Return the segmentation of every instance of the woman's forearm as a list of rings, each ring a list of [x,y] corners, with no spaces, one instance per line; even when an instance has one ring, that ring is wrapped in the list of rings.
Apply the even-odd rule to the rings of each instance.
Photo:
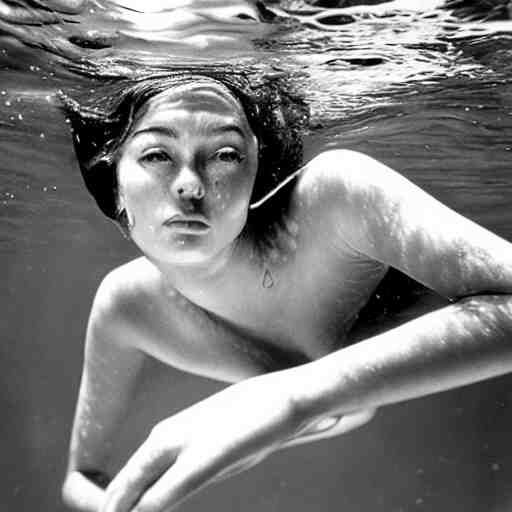
[[[305,419],[374,408],[458,387],[512,371],[512,295],[482,295],[465,299],[434,312],[425,315],[384,333],[335,352],[320,359],[292,370],[301,385],[297,387],[296,402]]]
[[[77,512],[99,512],[101,506],[103,502],[105,493],[103,489],[96,484],[82,473],[78,471],[72,471],[67,476],[64,483],[62,491],[63,500],[68,507]]]

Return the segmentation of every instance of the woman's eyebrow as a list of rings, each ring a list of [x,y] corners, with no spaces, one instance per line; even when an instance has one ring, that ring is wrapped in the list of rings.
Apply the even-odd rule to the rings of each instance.
[[[168,126],[152,126],[135,131],[130,138],[134,138],[139,135],[146,133],[158,133],[175,138],[179,138],[178,133],[172,128]],[[244,138],[245,136],[244,132],[241,127],[233,123],[228,124],[215,125],[208,130],[211,134],[221,134],[229,132],[233,132],[237,133],[240,137]]]
[[[229,123],[231,124],[226,124],[214,126],[211,130],[211,132],[216,134],[219,133],[233,132],[237,133],[240,137],[244,138],[245,134],[241,127],[236,124],[233,124]]]
[[[170,127],[160,126],[152,126],[138,130],[132,134],[131,139],[141,134],[154,132],[158,133],[175,138],[178,138],[176,131]]]

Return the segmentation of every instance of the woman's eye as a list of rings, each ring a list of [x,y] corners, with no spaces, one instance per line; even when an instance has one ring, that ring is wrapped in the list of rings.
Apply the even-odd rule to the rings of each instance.
[[[163,150],[155,150],[146,153],[140,158],[140,162],[148,164],[153,164],[169,162],[173,159]]]
[[[238,151],[232,148],[223,148],[214,153],[214,158],[217,160],[224,163],[240,163],[244,158]]]

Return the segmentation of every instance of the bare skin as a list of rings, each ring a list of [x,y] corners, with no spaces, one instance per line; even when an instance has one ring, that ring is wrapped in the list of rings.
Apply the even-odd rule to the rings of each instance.
[[[295,185],[274,250],[261,255],[243,230],[257,164],[257,143],[238,104],[221,89],[203,87],[191,92],[175,91],[157,96],[136,124],[119,160],[120,199],[132,222],[131,237],[146,255],[113,271],[100,286],[90,315],[83,376],[72,438],[69,472],[64,487],[65,500],[77,509],[108,512],[169,510],[204,486],[250,467],[277,449],[346,432],[370,420],[374,407],[464,384],[511,370],[512,350],[503,340],[511,337],[512,245],[450,210],[387,167],[364,155],[340,150],[322,154],[305,165]],[[140,367],[149,356],[176,368],[236,384],[159,424],[105,491],[89,476],[103,474],[111,443],[127,409]],[[445,298],[444,305],[464,296],[482,294],[481,302],[457,303],[379,335],[353,328],[357,315],[391,265],[401,270]],[[167,222],[177,214],[200,220],[198,227],[187,221]],[[353,340],[364,340],[345,349]]]

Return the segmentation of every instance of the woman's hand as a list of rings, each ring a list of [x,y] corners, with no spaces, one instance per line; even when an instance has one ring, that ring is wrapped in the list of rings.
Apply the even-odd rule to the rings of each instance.
[[[289,371],[284,371],[253,378],[234,385],[159,423],[108,487],[102,512],[153,512],[168,511],[188,497],[211,482],[218,481],[251,467],[279,448],[298,433],[304,426],[294,405],[292,383]]]

